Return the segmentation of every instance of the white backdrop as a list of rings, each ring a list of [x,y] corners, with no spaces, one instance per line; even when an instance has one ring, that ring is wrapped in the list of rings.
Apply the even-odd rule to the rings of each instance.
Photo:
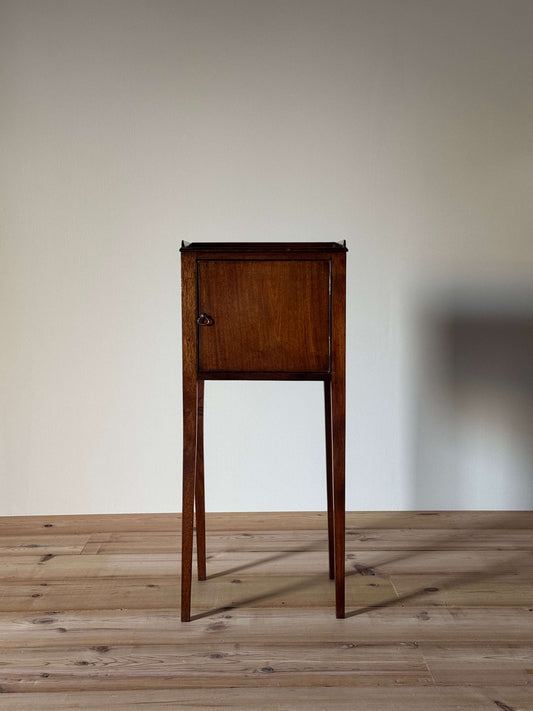
[[[533,81],[533,4],[528,0],[151,0],[9,0],[0,2],[1,191],[0,334],[1,343],[0,514],[173,511],[180,506],[181,471],[179,241],[348,241],[348,384],[347,505],[349,509],[529,508],[533,507],[533,377],[530,370],[533,258]],[[322,391],[319,383],[217,382],[206,387],[206,474],[208,510],[325,509]],[[502,341],[513,346],[501,349],[494,366],[491,353]]]

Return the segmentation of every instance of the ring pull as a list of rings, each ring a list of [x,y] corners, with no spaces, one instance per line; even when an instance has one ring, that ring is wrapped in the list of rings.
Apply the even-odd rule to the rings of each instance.
[[[204,313],[202,313],[196,320],[197,324],[201,326],[209,326],[213,325],[214,321],[210,316]]]

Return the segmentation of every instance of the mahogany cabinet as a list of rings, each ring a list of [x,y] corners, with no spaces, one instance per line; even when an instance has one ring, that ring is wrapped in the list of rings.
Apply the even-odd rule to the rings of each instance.
[[[190,621],[194,512],[196,507],[197,559],[199,580],[206,580],[205,517],[203,447],[203,400],[205,379],[319,380],[324,382],[327,503],[328,510],[329,574],[335,581],[336,617],[344,618],[345,538],[345,375],[346,243],[327,243],[183,243],[181,248],[182,286],[183,392],[183,487],[181,619]]]

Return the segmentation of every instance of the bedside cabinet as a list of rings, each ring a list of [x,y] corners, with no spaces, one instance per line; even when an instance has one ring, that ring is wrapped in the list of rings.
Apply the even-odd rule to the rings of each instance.
[[[183,243],[181,248],[183,369],[183,488],[181,620],[190,621],[194,510],[196,506],[197,559],[199,580],[206,580],[205,517],[203,449],[203,409],[204,381],[211,379],[246,380],[318,380],[324,382],[325,430],[329,557],[329,575],[335,582],[336,617],[344,618],[345,538],[345,375],[346,243]]]

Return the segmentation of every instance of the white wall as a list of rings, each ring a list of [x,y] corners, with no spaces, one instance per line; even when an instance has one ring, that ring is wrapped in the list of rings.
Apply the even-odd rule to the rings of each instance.
[[[0,321],[2,390],[0,434],[0,514],[172,511],[180,506],[180,339],[178,246],[180,241],[348,240],[349,251],[347,506],[352,509],[453,508],[529,508],[533,507],[533,377],[524,358],[533,308],[530,286],[533,275],[533,42],[533,3],[529,0],[46,0],[0,1],[1,201]],[[207,503],[209,510],[324,509],[321,385],[317,383],[208,383],[206,395]],[[517,371],[515,350],[481,384],[469,376],[491,360],[482,343],[475,355],[450,326],[465,315],[489,324],[506,318],[524,363]]]

